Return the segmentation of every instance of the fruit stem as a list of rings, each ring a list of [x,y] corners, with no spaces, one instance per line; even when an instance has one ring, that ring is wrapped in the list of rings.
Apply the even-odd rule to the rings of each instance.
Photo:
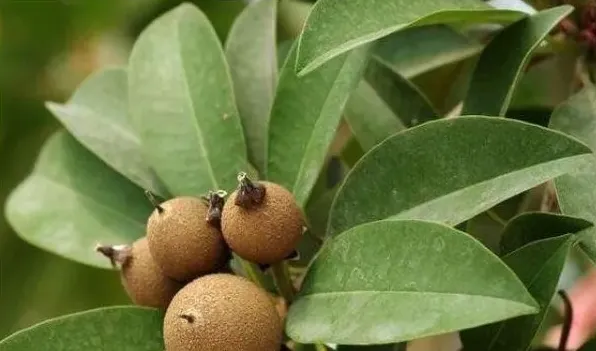
[[[238,183],[239,183],[237,195],[234,202],[238,206],[247,209],[260,205],[263,201],[266,193],[265,187],[257,182],[253,182],[250,180],[245,172],[240,172],[237,177]]]
[[[282,261],[271,266],[271,270],[274,282],[281,296],[283,296],[289,305],[294,299],[295,292],[290,277],[288,268],[286,262]]]
[[[160,205],[155,196],[150,190],[145,190],[145,195],[150,202],[159,213],[163,213],[164,212],[164,208]]]
[[[324,344],[316,343],[318,344],[314,344],[316,351],[327,351],[327,349]]]
[[[557,351],[563,351],[567,350],[567,345],[573,321],[573,308],[570,300],[568,296],[564,290],[557,291],[564,304],[565,308],[564,317],[565,315],[561,336],[560,342]]]
[[[237,259],[242,268],[252,282],[262,288],[263,288],[263,285],[261,280],[259,276],[254,268],[251,263],[247,261],[236,255],[235,254],[236,261]]]

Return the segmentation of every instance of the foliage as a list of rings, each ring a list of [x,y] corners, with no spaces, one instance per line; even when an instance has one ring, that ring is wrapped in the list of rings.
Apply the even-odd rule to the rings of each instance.
[[[157,17],[138,35],[126,66],[105,69],[88,77],[66,103],[46,102],[47,108],[64,127],[46,140],[30,175],[12,192],[6,203],[6,218],[23,239],[37,247],[91,267],[111,268],[91,250],[96,243],[128,243],[143,235],[146,219],[152,210],[142,191],[149,190],[165,198],[180,195],[200,196],[217,189],[233,190],[238,172],[245,171],[289,188],[308,217],[309,228],[300,247],[302,258],[292,264],[291,273],[302,284],[286,318],[286,335],[299,344],[340,344],[339,349],[400,350],[403,342],[459,330],[466,349],[528,350],[543,327],[565,265],[579,249],[596,262],[594,168],[596,90],[590,83],[592,47],[556,27],[576,9],[568,5],[548,8],[531,15],[512,10],[496,9],[481,1],[319,0],[311,7],[301,34],[287,42],[276,28],[286,23],[288,1],[258,0],[242,9],[223,44],[210,16],[190,3],[181,4]],[[1,351],[37,349],[150,350],[162,350],[160,314],[153,310],[129,306],[94,310],[49,320],[0,341]],[[546,89],[532,74],[538,63],[563,57],[576,73],[568,84],[574,94],[552,112],[550,123],[535,124],[514,108],[524,105],[527,91]],[[481,215],[499,224],[495,227],[477,227]],[[499,214],[503,203],[516,207],[510,215]],[[557,75],[560,67],[543,69],[539,73]],[[489,249],[480,236],[499,243]],[[425,83],[429,78],[444,90]],[[248,275],[246,266],[235,268]]]

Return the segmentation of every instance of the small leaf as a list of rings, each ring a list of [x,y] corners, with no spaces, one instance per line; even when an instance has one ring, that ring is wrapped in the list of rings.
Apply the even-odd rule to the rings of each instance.
[[[383,38],[379,39],[373,52],[373,57],[404,77],[409,78],[428,72],[432,70],[473,56],[481,52],[482,46],[446,25],[433,25],[408,28]]]
[[[419,0],[415,1],[405,0],[320,0],[314,6],[306,21],[300,40],[298,57],[296,63],[296,69],[302,75],[311,71],[333,58],[351,49],[411,26],[459,22],[504,22],[518,19],[523,15],[515,11],[497,10],[477,0]]]
[[[141,137],[147,157],[151,164],[172,194],[177,195],[202,195],[211,190],[220,188],[231,189],[235,187],[237,172],[247,169],[246,152],[241,124],[236,110],[231,81],[219,40],[206,16],[191,4],[182,4],[158,18],[144,30],[135,44],[130,59],[129,80],[130,109],[133,122]]]
[[[368,81],[378,94],[401,120],[403,124],[409,127],[417,125],[437,118],[438,114],[424,94],[412,83],[381,63],[375,61],[371,61],[365,73],[366,80]]]
[[[524,213],[512,219],[504,228],[500,244],[501,250],[500,255],[508,254],[529,243],[540,240],[560,236],[566,234],[574,234],[593,226],[592,222],[579,218],[552,213],[533,212],[531,213]]]
[[[276,25],[277,13],[277,0],[257,0],[248,5],[235,21],[228,36],[225,49],[227,59],[233,80],[236,99],[244,130],[244,135],[247,143],[249,159],[262,174],[266,164],[267,126],[268,118],[273,100],[277,81]]]
[[[592,149],[596,149],[596,120],[594,116],[596,112],[596,88],[592,86],[587,86],[556,109],[553,113],[551,118],[550,127],[575,137],[589,145]],[[586,219],[596,223],[596,215],[593,209],[596,205],[596,189],[594,185],[596,181],[596,160],[593,156],[586,166],[572,173],[556,178],[555,183],[561,212],[567,215]],[[596,227],[591,227],[580,234],[581,240],[580,245],[595,263],[596,261]]]
[[[138,185],[161,195],[167,195],[167,193],[144,159],[140,140],[130,123],[128,112],[127,77],[125,68],[111,68],[92,75],[84,81],[67,103],[63,104],[48,102],[46,106],[77,140],[111,167]]]
[[[346,122],[348,123],[353,134],[363,149],[368,150],[389,136],[406,128],[400,120],[367,82],[363,80],[352,93],[346,105],[344,114]]]
[[[364,47],[337,58],[320,69],[305,77],[298,77],[292,68],[295,57],[295,44],[282,70],[269,124],[269,137],[267,178],[288,188],[293,192],[298,203],[304,205],[324,163],[328,148],[332,141],[341,118],[342,111],[350,94],[358,83],[368,58],[368,48]]]
[[[164,349],[162,337],[162,313],[154,309],[124,306],[97,309],[56,318],[41,323],[13,334],[0,342],[0,351],[78,351],[82,350],[105,351],[119,350],[124,351],[159,351]]]
[[[130,243],[144,234],[146,221],[152,210],[151,206],[144,196],[142,189],[137,187],[122,176],[112,170],[65,132],[59,132],[48,140],[43,148],[32,174],[16,188],[9,198],[6,207],[6,215],[10,223],[23,239],[36,246],[81,263],[104,268],[110,267],[108,260],[93,251],[96,243],[115,244]]]
[[[430,122],[397,134],[385,140],[363,157],[347,176],[336,197],[331,211],[328,234],[335,235],[358,224],[386,218],[418,219],[442,222],[451,225],[456,225],[488,209],[506,199],[550,179],[572,170],[592,157],[589,147],[560,133],[523,122],[501,118],[469,116]]]
[[[573,236],[566,235],[534,242],[517,250],[503,257],[503,261],[513,270],[527,287],[540,306],[540,313],[532,315],[520,317],[504,322],[462,332],[462,338],[465,349],[493,351],[525,351],[529,349],[533,340],[545,318],[552,299],[556,291],[557,285],[568,255],[574,241]]]
[[[495,36],[482,53],[476,67],[470,83],[469,93],[464,102],[463,114],[475,114],[504,116],[512,99],[513,94],[524,69],[529,61],[533,52],[560,20],[572,12],[573,7],[566,5],[542,11],[532,16],[524,18],[512,24]]]
[[[324,342],[359,345],[392,343],[459,330],[536,312],[536,305],[529,293],[511,270],[479,242],[464,233],[437,223],[405,220],[386,220],[366,224],[353,228],[331,240],[323,247],[309,268],[298,297],[289,312],[285,330],[291,338],[300,342]]]

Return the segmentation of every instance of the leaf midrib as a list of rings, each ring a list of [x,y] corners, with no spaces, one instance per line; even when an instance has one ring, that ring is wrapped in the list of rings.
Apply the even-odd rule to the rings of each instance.
[[[536,167],[547,165],[551,163],[557,163],[566,160],[576,158],[582,158],[591,154],[587,152],[586,153],[563,157],[544,162],[533,164],[527,167],[517,169],[497,176],[492,178],[475,183],[463,188],[458,189],[452,192],[447,193],[429,200],[425,200],[419,205],[405,209],[393,215],[385,217],[389,219],[395,218],[396,219],[404,213],[416,210],[425,207],[432,202],[441,202],[448,199],[449,197],[456,196],[473,188],[482,186],[486,183],[495,181],[514,175],[519,172],[527,172]],[[447,222],[448,224],[455,225],[459,223],[453,223]],[[567,173],[565,172],[561,174]]]
[[[327,92],[324,100],[319,110],[318,117],[313,127],[303,153],[299,168],[296,174],[292,188],[292,191],[295,195],[296,188],[303,173],[304,172],[306,156],[311,147],[313,140],[314,132],[317,128],[317,127],[321,122],[321,114],[325,109],[328,104],[330,97],[335,89],[339,78],[341,77],[347,64],[353,59],[353,52],[347,54],[338,73],[334,78],[333,83],[331,87]],[[340,117],[341,119],[341,112],[339,112]],[[308,193],[304,196],[308,197]]]
[[[38,177],[42,180],[50,183],[59,188],[66,190],[66,192],[73,194],[75,197],[82,198],[91,203],[95,205],[116,217],[118,217],[130,223],[132,223],[144,230],[145,224],[125,215],[109,206],[97,201],[91,196],[81,192],[76,192],[71,188],[63,184],[44,173],[40,172],[34,172],[30,177]]]
[[[185,60],[182,54],[182,45],[180,33],[180,26],[183,21],[182,14],[176,24],[175,29],[176,43],[178,47],[175,54],[178,55],[181,63],[182,73],[182,80],[186,88],[185,96],[188,100],[189,105],[192,112],[192,124],[196,131],[199,147],[202,151],[202,155],[206,162],[207,166],[206,168],[212,183],[213,190],[219,188],[212,166],[210,162],[209,153],[204,141],[204,137],[198,121],[196,112],[193,100],[190,94],[190,86],[187,79],[187,74]]]
[[[531,307],[536,308],[536,306],[531,305],[526,302],[500,297],[488,295],[478,294],[452,293],[446,292],[424,291],[403,291],[397,290],[393,291],[381,290],[355,290],[351,291],[339,291],[317,292],[309,294],[304,294],[299,296],[298,299],[303,298],[326,298],[327,296],[350,295],[367,295],[371,294],[390,295],[442,295],[458,297],[460,296],[467,297],[477,297],[507,301],[522,304]]]
[[[94,121],[98,123],[108,127],[115,132],[136,145],[141,146],[140,140],[137,135],[128,130],[121,125],[117,123],[113,122],[113,120],[104,118],[93,118]],[[74,118],[74,116],[68,111],[72,108],[79,110],[83,113],[93,116],[101,116],[101,113],[96,113],[94,109],[89,108],[79,104],[70,103],[68,104],[61,104],[50,102],[46,105],[50,106],[50,109],[55,109],[61,113],[67,114]]]

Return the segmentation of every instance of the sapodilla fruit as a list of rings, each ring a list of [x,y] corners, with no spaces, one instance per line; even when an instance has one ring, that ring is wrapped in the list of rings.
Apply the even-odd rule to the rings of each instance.
[[[241,257],[250,261],[263,265],[272,264],[283,260],[292,254],[302,235],[305,222],[303,214],[294,197],[288,190],[277,184],[269,182],[251,182],[243,172],[239,176],[239,188],[230,195],[223,208],[221,225],[224,239],[230,248]]]
[[[165,314],[163,332],[166,351],[279,351],[282,343],[282,325],[275,307],[267,293],[246,279],[238,276],[227,274],[212,274],[195,279],[176,294]]]
[[[141,238],[134,242],[131,246],[127,245],[109,246],[98,246],[97,250],[106,256],[111,260],[112,264],[120,267],[121,276],[121,280],[126,292],[135,304],[143,306],[159,308],[165,310],[176,293],[183,285],[166,276],[161,269],[155,262],[150,252],[146,238]]]
[[[219,230],[209,219],[209,208],[201,199],[193,197],[184,196],[171,199],[160,204],[155,204],[155,209],[149,218],[147,224],[147,236],[150,250],[153,256],[166,275],[181,282],[187,282],[199,276],[214,272],[222,266],[229,257],[227,248]]]

